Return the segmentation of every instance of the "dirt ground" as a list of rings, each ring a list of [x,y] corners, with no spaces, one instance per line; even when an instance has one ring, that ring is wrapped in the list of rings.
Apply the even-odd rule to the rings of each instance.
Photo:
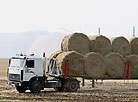
[[[64,101],[77,101],[81,102],[85,101],[89,102],[90,101],[96,101],[109,102],[114,101],[119,102],[117,101],[124,102],[130,102],[128,101],[137,102],[138,100],[138,83],[129,81],[129,84],[127,80],[124,84],[124,81],[104,81],[104,83],[102,84],[98,82],[95,87],[96,88],[91,88],[91,82],[90,80],[86,80],[85,86],[80,88],[78,91],[79,92],[57,92],[53,89],[46,89],[41,92],[42,93],[37,94],[33,94],[28,91],[25,93],[19,93],[16,91],[14,86],[11,86],[7,84],[7,80],[3,79],[0,79],[0,100],[15,101]]]
[[[57,92],[53,89],[46,89],[41,92],[42,93],[36,94],[31,94],[29,90],[25,93],[19,93],[16,91],[14,86],[11,86],[7,84],[6,72],[8,65],[5,65],[3,64],[3,67],[0,67],[0,100],[3,101],[51,101],[66,101],[76,101],[83,102],[87,101],[88,102],[93,101],[100,102],[98,101],[105,102],[137,102],[138,100],[138,81],[136,80],[104,80],[103,85],[99,79],[96,85],[95,83],[95,88],[92,88],[91,85],[91,80],[85,80],[85,86],[80,88],[77,92]],[[4,62],[7,63],[7,61]],[[3,61],[2,62],[3,63],[4,63]],[[0,62],[1,63],[1,60]]]

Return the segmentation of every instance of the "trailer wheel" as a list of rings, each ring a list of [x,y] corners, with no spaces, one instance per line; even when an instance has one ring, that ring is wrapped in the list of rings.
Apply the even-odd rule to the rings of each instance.
[[[56,87],[54,89],[57,91],[61,91],[59,92],[64,91],[64,88],[62,87]]]
[[[30,89],[31,93],[40,93],[41,89],[42,89],[41,84],[41,82],[37,80],[36,80],[32,82],[30,86]]]
[[[69,85],[66,89],[66,91],[71,92],[76,92],[78,90],[79,86],[79,82],[76,80],[69,80]]]
[[[26,90],[27,89],[21,86],[16,86],[16,90],[20,93],[24,93]]]

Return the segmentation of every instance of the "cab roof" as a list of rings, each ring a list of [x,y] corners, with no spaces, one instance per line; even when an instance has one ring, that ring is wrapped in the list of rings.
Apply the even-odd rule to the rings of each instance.
[[[44,57],[31,56],[14,56],[10,58],[15,59],[29,59],[36,60],[40,60]]]

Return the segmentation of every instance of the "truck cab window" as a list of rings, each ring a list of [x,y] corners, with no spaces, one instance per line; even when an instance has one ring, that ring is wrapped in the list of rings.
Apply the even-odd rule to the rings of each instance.
[[[26,60],[26,67],[29,68],[34,68],[34,60]]]

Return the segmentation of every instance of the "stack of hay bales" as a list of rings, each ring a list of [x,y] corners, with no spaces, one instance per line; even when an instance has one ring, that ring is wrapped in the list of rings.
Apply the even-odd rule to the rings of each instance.
[[[128,60],[127,56],[131,54],[132,53],[131,48],[131,46],[129,42],[126,38],[121,36],[122,37],[118,37],[110,39],[112,47],[112,53],[109,53],[109,54],[105,56],[106,66],[106,75],[107,73],[108,77],[113,78],[123,78],[125,66],[126,61],[128,61]]]
[[[128,61],[130,61],[131,71],[131,77],[134,78],[138,78],[138,38],[136,37],[134,37],[130,39],[129,42],[131,46],[132,54],[128,56],[127,55]]]
[[[59,51],[51,55],[48,62],[49,63],[52,57],[57,59],[57,65],[60,69],[61,73],[61,75],[65,76],[65,67],[66,61],[67,59],[69,64],[68,67],[68,75],[72,77],[76,77],[93,78],[97,78],[95,79],[102,78],[100,79],[107,78],[123,78],[125,66],[125,64],[127,61],[131,61],[131,73],[132,77],[137,76],[138,76],[138,69],[137,65],[138,61],[138,38],[134,38],[129,41],[124,37],[117,37],[112,39],[108,39],[107,37],[101,35],[97,36],[93,36],[87,37],[85,34],[81,33],[74,33],[64,37],[61,44],[61,51]]]
[[[106,70],[103,76],[105,75],[108,78],[123,78],[124,71],[125,65],[126,59],[127,61],[127,56],[131,54],[132,53],[131,50],[131,46],[126,38],[122,37],[117,37],[112,39],[108,39],[107,37],[100,35],[98,36],[90,36],[89,38],[91,42],[91,51],[94,52],[100,53],[100,54],[104,56],[105,64],[105,68]]]
[[[52,58],[56,58],[57,60],[57,65],[60,69],[62,75],[64,76],[65,74],[65,67],[66,61],[67,59],[69,63],[68,68],[68,75],[74,77],[79,76],[83,76],[84,74],[84,54],[88,53],[89,51],[90,53],[90,41],[89,39],[85,34],[81,33],[75,33],[71,34],[67,36],[66,35],[62,41],[61,46],[61,50],[63,51],[59,51],[54,53],[50,56],[46,66],[47,66],[46,70],[48,71],[48,67],[50,63],[50,61]]]

